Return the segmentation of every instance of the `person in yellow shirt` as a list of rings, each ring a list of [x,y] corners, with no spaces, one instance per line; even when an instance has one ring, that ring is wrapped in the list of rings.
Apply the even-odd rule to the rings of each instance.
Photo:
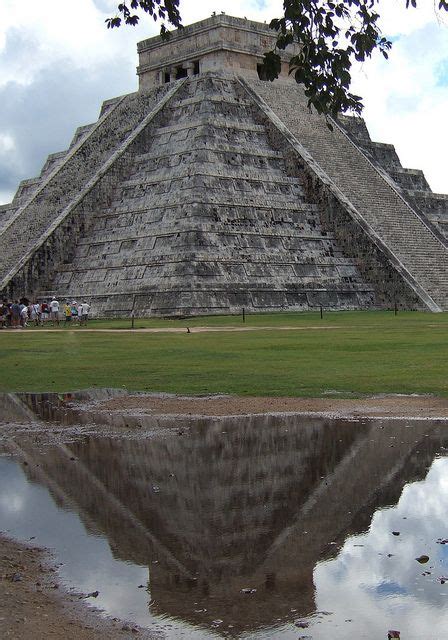
[[[66,302],[64,305],[64,309],[65,323],[67,324],[71,322],[72,316],[71,305]]]

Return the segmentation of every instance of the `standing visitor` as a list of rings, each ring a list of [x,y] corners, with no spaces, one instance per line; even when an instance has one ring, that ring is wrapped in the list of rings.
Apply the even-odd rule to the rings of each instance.
[[[50,311],[48,303],[44,300],[41,304],[41,316],[42,322],[43,324],[48,321]]]
[[[6,327],[9,327],[9,329],[12,325],[12,315],[11,311],[12,303],[6,299],[4,300],[4,304],[7,308],[6,319]]]
[[[15,300],[12,304],[10,308],[11,320],[11,324],[12,328],[19,328],[20,326],[20,317],[21,311],[20,306],[18,300]]]
[[[78,314],[78,306],[76,301],[73,301],[71,304],[71,315],[73,322],[74,323],[78,322],[79,319]]]
[[[55,299],[57,298],[53,297],[50,303],[50,314],[52,322],[53,327],[55,322],[59,327],[59,302]]]
[[[25,303],[19,306],[21,306],[20,319],[20,323],[23,329],[27,326],[27,321],[29,316],[28,313],[28,307]]]
[[[72,319],[72,313],[71,306],[67,301],[64,305],[64,309],[65,323],[66,325],[70,323]]]
[[[34,316],[34,320],[35,326],[39,326],[41,323],[41,305],[36,301],[33,302],[32,309],[33,309],[32,314]]]
[[[90,310],[90,306],[87,302],[83,302],[81,306],[81,315],[80,324],[82,324],[87,325],[88,315]]]
[[[6,328],[7,326],[7,320],[9,312],[8,303],[7,305],[7,300],[3,300],[1,304],[0,305],[0,318],[1,328]]]

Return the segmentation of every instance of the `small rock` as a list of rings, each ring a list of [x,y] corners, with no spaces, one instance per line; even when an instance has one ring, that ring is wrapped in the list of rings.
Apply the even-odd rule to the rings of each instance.
[[[254,588],[244,588],[240,590],[242,591],[241,592],[245,594],[252,594],[256,592],[258,590]]]
[[[426,563],[429,561],[429,557],[426,555],[422,555],[414,559],[417,559],[415,560],[422,564]]]
[[[16,573],[12,575],[11,580],[12,582],[16,582],[23,581],[23,577],[22,574],[18,573]]]
[[[95,598],[98,597],[99,593],[99,591],[95,591],[90,593],[85,596],[87,598],[91,597]]]
[[[308,628],[310,623],[304,620],[297,620],[293,623],[299,628]]]
[[[400,631],[394,630],[389,630],[388,633],[388,640],[392,640],[392,639],[396,638],[400,639]]]
[[[400,534],[400,532],[398,531],[392,531],[392,534],[395,536],[399,536]]]

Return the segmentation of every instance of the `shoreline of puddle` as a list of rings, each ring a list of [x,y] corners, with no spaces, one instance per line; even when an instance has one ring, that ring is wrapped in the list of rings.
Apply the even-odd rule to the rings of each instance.
[[[118,599],[112,586],[105,594],[84,575],[77,582],[62,576],[61,586],[73,584],[86,593],[100,591],[96,605],[107,612],[98,614],[139,625],[140,633],[153,626],[166,638],[297,638],[303,621],[303,635],[317,639],[330,637],[374,637],[363,634],[355,615],[333,612],[328,603],[328,584],[335,580],[332,570],[348,554],[352,561],[363,550],[378,518],[387,518],[387,511],[398,509],[404,493],[427,481],[429,472],[445,464],[444,417],[418,416],[370,416],[332,417],[328,414],[290,412],[226,416],[152,415],[128,408],[124,411],[99,409],[104,400],[64,400],[62,394],[16,394],[15,399],[33,421],[0,426],[1,460],[15,460],[20,469],[22,494],[26,494],[30,486],[42,497],[42,490],[49,492],[47,502],[78,519],[90,537],[100,542],[111,566],[118,559],[120,563],[114,570],[128,586],[131,601],[146,592],[137,612],[117,610],[110,603]],[[370,465],[363,483],[373,474],[384,497],[375,505],[357,498],[350,484],[359,464]],[[311,532],[297,528],[294,500],[304,509],[302,517],[314,533],[302,559],[282,560],[289,536],[303,541]],[[335,487],[347,504],[359,500],[356,515],[341,507],[345,520],[333,530],[339,534],[314,542],[341,515],[327,487]],[[136,550],[148,544],[152,536],[166,542],[163,570],[154,548],[140,558]],[[300,573],[308,566],[301,589],[306,588],[298,606],[290,593],[298,576],[291,575],[290,565]],[[220,521],[227,536],[238,536],[230,546],[201,534],[212,530]],[[144,567],[147,591],[125,572],[131,557],[133,567]],[[109,524],[125,517],[127,531],[135,530],[135,543],[129,547],[124,534]],[[240,544],[244,550],[243,581],[235,578],[232,568]],[[381,552],[390,564],[405,540],[404,531],[391,541],[390,553]],[[257,503],[257,491],[268,502],[269,525],[256,514],[264,502]],[[318,522],[305,508],[312,495],[321,503]],[[210,573],[201,557],[210,544],[215,547]],[[228,576],[227,595],[213,576],[218,569]],[[190,571],[176,583],[175,574],[191,564],[200,569],[197,576]],[[188,488],[195,486],[200,494],[185,512],[182,501],[192,501]],[[389,474],[398,480],[397,489],[380,487]],[[69,426],[69,412],[82,416],[84,422]],[[86,497],[91,486],[96,490],[95,510]],[[194,526],[181,547],[176,537]],[[144,556],[156,558],[156,564],[140,565]],[[308,466],[306,475],[297,472],[297,461]],[[376,589],[399,589],[389,580]],[[134,498],[147,501],[150,517]],[[7,439],[23,450],[4,448]],[[272,551],[264,550],[266,536],[271,539]],[[137,632],[120,628],[121,638]],[[143,493],[137,477],[143,478],[148,493]],[[188,524],[193,514],[204,523]],[[229,516],[233,512],[239,524],[230,525]],[[250,537],[261,526],[257,544]],[[129,488],[124,492],[116,482],[124,484],[130,480]],[[265,611],[271,606],[277,613],[269,618]],[[240,618],[232,621],[230,612],[236,609]],[[97,424],[88,421],[91,414],[97,414]],[[114,423],[109,428],[99,422],[110,420]],[[245,470],[240,480],[235,479],[239,469]],[[448,532],[439,530],[438,537],[448,537]],[[412,567],[415,560],[411,553],[407,561]],[[191,557],[182,550],[190,545]],[[373,485],[368,496],[378,494]],[[222,495],[220,481],[227,489]],[[59,554],[57,562],[66,562]]]

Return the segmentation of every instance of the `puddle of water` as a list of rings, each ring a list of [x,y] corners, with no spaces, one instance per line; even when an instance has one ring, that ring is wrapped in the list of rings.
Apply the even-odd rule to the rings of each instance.
[[[443,456],[448,440],[442,425],[429,422],[346,421],[294,416],[254,416],[190,421],[190,429],[179,436],[175,428],[168,437],[134,439],[82,434],[75,440],[41,447],[19,434],[2,443],[15,457],[0,457],[0,528],[23,541],[35,536],[35,543],[52,548],[61,563],[60,576],[69,587],[85,592],[100,591],[94,604],[109,614],[162,630],[171,638],[297,638],[308,635],[315,640],[358,638],[387,638],[387,629],[399,629],[406,640],[445,638],[448,621],[448,585],[439,581],[448,574],[448,546],[436,541],[448,537],[448,458]],[[8,395],[0,399],[3,419],[88,425],[88,415],[57,396]],[[97,412],[95,422],[128,421],[134,417]],[[422,566],[414,559],[426,553],[431,559]]]

